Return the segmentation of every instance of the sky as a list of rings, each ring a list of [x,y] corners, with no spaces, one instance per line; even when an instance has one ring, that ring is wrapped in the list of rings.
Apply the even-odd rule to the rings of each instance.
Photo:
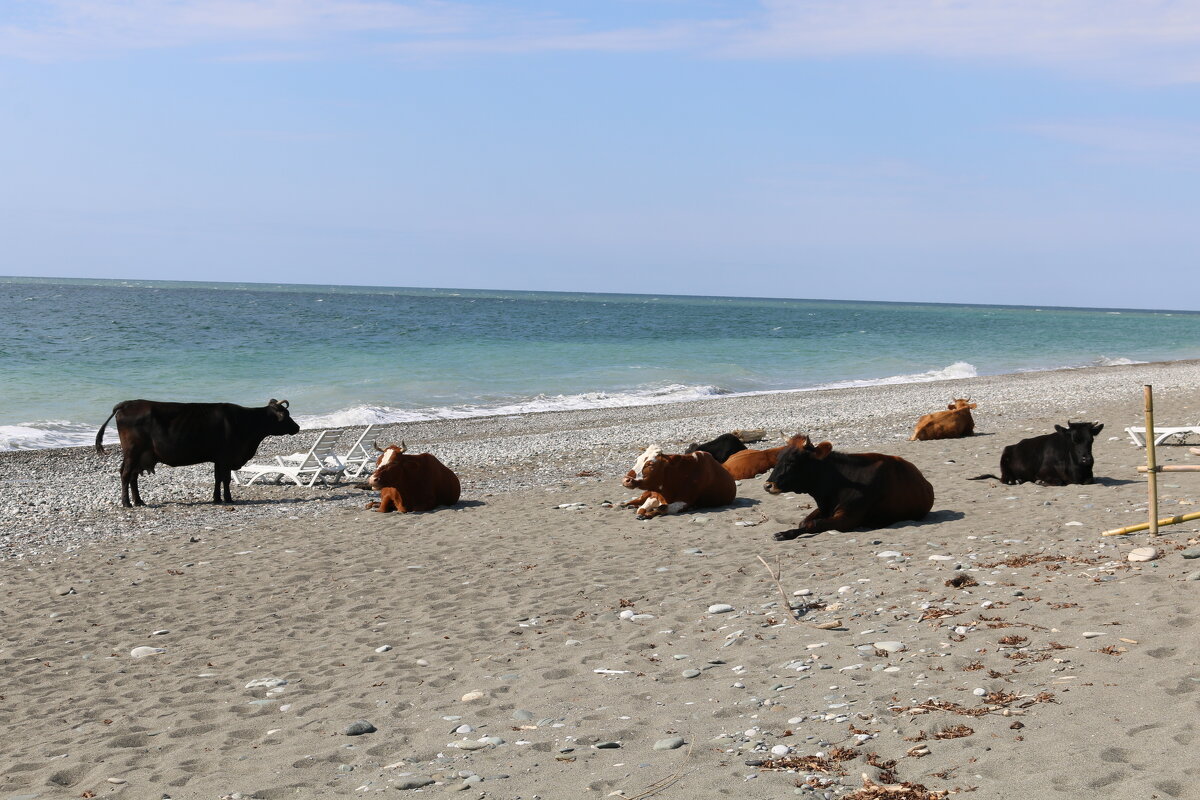
[[[0,0],[0,275],[273,282],[1152,308],[1200,309],[1194,287],[1200,230],[1200,3],[1151,0],[769,0],[661,0],[434,2],[357,0]]]

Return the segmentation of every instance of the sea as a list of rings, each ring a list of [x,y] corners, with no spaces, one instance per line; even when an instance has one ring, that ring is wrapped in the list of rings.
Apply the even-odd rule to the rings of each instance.
[[[787,299],[340,286],[0,277],[0,314],[6,335],[0,338],[0,451],[90,444],[114,405],[122,400],[225,401],[251,406],[286,398],[300,426],[310,428],[682,402],[719,396],[942,380],[1018,372],[1200,358],[1200,312]]]

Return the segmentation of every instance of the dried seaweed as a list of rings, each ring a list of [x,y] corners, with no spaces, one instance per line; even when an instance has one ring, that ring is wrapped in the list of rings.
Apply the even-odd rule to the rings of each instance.
[[[945,586],[953,588],[964,588],[978,585],[978,581],[972,576],[968,574],[962,573],[945,581]]]
[[[962,738],[973,735],[975,731],[971,728],[961,724],[949,727],[933,734],[933,738],[944,740]]]
[[[949,792],[944,790],[931,790],[921,784],[906,782],[898,784],[877,784],[864,774],[862,778],[863,786],[854,792],[844,796],[844,800],[939,800],[948,796]]]

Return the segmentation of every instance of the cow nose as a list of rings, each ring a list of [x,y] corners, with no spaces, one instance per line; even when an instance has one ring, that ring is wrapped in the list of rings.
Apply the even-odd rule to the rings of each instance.
[[[768,481],[764,483],[764,487],[767,492],[773,494],[778,493],[778,490],[773,482]]]

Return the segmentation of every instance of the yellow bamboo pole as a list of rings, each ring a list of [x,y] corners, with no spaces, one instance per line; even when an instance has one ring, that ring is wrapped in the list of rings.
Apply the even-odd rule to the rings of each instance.
[[[1147,527],[1152,535],[1158,535],[1158,511],[1157,478],[1153,421],[1153,403],[1152,386],[1148,384],[1144,386],[1146,440],[1149,508]]]
[[[1185,522],[1200,519],[1200,511],[1188,514],[1155,520],[1158,526],[1163,526]],[[1150,527],[1150,523],[1148,522],[1103,532],[1101,536],[1109,536],[1122,535],[1139,531],[1144,530]]]
[[[1155,467],[1155,472],[1195,472],[1200,471],[1200,465],[1160,465]],[[1146,473],[1150,470],[1148,466],[1139,466],[1136,468],[1139,473]]]

